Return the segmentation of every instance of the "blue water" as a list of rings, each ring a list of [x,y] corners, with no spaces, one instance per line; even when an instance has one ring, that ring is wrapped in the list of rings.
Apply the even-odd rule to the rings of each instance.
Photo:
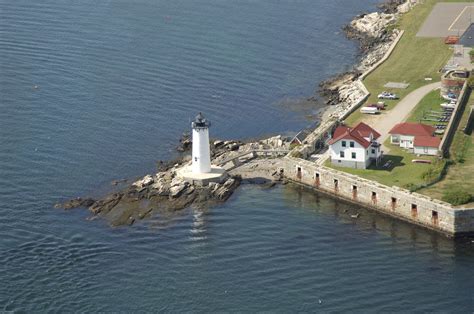
[[[157,160],[171,158],[179,135],[189,128],[189,119],[201,110],[213,123],[210,136],[222,138],[245,138],[294,131],[314,122],[306,117],[318,111],[317,106],[296,106],[313,93],[319,81],[348,68],[355,61],[356,47],[341,34],[340,28],[358,13],[374,9],[375,0],[223,1],[200,0],[154,1],[17,1],[0,0],[0,310],[36,312],[147,311],[266,311],[278,312],[310,311],[473,312],[474,246],[469,242],[455,242],[437,234],[362,210],[361,218],[353,222],[346,211],[354,208],[291,186],[267,190],[244,185],[227,203],[203,212],[190,210],[155,218],[132,227],[110,228],[102,219],[90,221],[86,210],[63,211],[52,208],[53,203],[77,196],[98,196],[110,191],[112,179],[130,178],[154,171]]]

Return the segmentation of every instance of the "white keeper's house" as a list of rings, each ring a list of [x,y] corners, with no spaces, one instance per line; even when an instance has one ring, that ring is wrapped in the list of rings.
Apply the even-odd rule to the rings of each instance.
[[[329,142],[329,151],[332,164],[339,166],[349,167],[359,169],[366,169],[373,161],[377,164],[381,161],[383,154],[381,150],[381,145],[377,140],[381,135],[375,130],[365,123],[361,122],[356,127],[352,128],[345,126],[338,126]]]
[[[391,144],[397,145],[402,148],[406,149],[410,152],[420,155],[437,155],[439,151],[438,148],[440,144],[441,140],[434,135],[436,129],[432,126],[419,123],[400,123],[396,125],[389,131]]]

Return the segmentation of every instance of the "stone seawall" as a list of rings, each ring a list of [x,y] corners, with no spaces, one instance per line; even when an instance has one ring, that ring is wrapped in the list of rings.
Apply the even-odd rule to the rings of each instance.
[[[349,174],[325,167],[316,165],[311,162],[301,159],[289,157],[285,157],[278,170],[283,173],[286,178],[296,183],[311,187],[319,191],[357,204],[362,206],[371,208],[397,218],[441,232],[451,236],[458,236],[474,233],[474,208],[456,208],[447,203],[397,187],[390,187]]]
[[[455,132],[457,129],[460,121],[465,109],[471,91],[466,81],[460,93],[459,98],[457,102],[456,107],[449,122],[442,140],[439,146],[439,149],[443,156],[449,155],[449,149],[452,141],[454,137]]]

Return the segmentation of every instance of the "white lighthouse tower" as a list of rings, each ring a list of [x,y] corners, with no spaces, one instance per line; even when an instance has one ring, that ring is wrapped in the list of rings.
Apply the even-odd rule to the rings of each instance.
[[[209,131],[210,123],[200,112],[192,123],[192,162],[187,164],[181,168],[177,170],[177,175],[191,184],[199,186],[205,186],[212,182],[218,183],[224,181],[228,176],[227,172],[221,167],[216,165],[212,166],[211,163],[210,154]]]
[[[211,171],[210,151],[209,142],[209,132],[210,122],[205,119],[200,112],[192,123],[192,173],[210,173]]]

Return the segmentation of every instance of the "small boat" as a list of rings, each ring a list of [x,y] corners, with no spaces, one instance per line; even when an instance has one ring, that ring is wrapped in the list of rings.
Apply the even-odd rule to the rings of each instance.
[[[443,103],[439,105],[443,108],[447,108],[454,109],[456,105],[456,103],[451,102],[449,103]]]
[[[423,163],[430,164],[432,163],[431,160],[417,159],[413,159],[412,162],[415,163]]]
[[[446,95],[442,95],[442,98],[449,101],[457,101],[457,96],[455,94],[451,93],[450,93]]]

